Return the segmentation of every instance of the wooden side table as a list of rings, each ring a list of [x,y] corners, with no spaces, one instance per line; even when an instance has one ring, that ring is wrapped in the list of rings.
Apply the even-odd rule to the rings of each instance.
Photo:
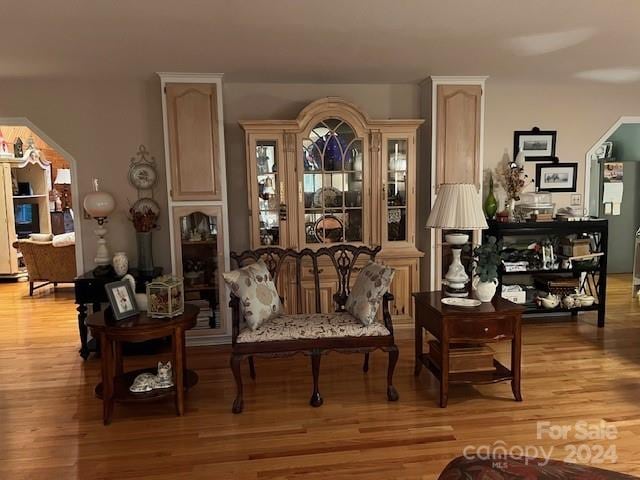
[[[95,387],[96,397],[103,399],[103,421],[106,426],[111,422],[114,402],[137,402],[161,399],[174,394],[176,414],[180,416],[184,413],[184,391],[198,383],[198,377],[195,372],[187,369],[185,341],[185,331],[195,326],[199,308],[195,306],[187,304],[183,314],[172,318],[151,318],[144,312],[132,317],[116,322],[110,314],[110,309],[92,314],[87,318],[86,323],[95,337],[99,338],[101,351],[102,382]],[[155,372],[155,368],[136,370],[125,373],[123,367],[122,342],[141,342],[171,336],[173,354],[172,367],[174,387],[141,393],[130,392],[129,388],[138,374],[146,372]]]
[[[525,308],[497,296],[489,303],[484,303],[480,306],[471,308],[447,306],[441,303],[442,291],[414,293],[416,318],[415,323],[415,376],[420,373],[422,365],[426,366],[440,382],[440,404],[443,408],[447,406],[449,385],[458,383],[467,384],[484,384],[511,381],[512,391],[516,401],[522,401],[520,384],[521,374],[521,315]],[[511,369],[494,359],[495,370],[484,372],[471,372],[449,373],[449,359],[450,345],[455,344],[480,345],[502,341],[511,341]],[[439,366],[427,355],[423,354],[423,329],[435,337],[440,347]]]
[[[101,304],[109,302],[105,289],[107,283],[118,281],[122,278],[114,274],[104,277],[95,277],[91,271],[78,276],[74,279],[75,295],[75,303],[77,304],[79,333],[81,344],[79,352],[82,358],[86,360],[92,351],[96,351],[96,346],[89,343],[88,338],[88,329],[86,323],[88,305],[91,305],[94,313],[101,310]],[[130,269],[128,273],[132,274],[136,280],[136,292],[141,293],[145,292],[146,284],[156,277],[162,275],[162,268],[156,267],[152,275],[145,275],[135,269]]]

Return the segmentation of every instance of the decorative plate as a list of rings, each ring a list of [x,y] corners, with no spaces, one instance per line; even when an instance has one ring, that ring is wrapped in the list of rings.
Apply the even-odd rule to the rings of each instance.
[[[460,298],[450,297],[446,297],[441,299],[442,303],[449,306],[465,307],[467,308],[480,306],[482,302],[476,299]]]
[[[140,190],[147,190],[153,188],[157,179],[157,174],[153,165],[146,163],[139,163],[131,165],[129,172],[129,181],[134,187]]]
[[[334,187],[322,187],[317,190],[314,195],[314,205],[319,207],[323,205],[322,201],[324,200],[324,208],[334,208],[342,206],[342,191]]]
[[[146,210],[150,210],[157,215],[159,214],[160,208],[157,202],[151,198],[141,198],[134,203],[131,208],[134,212],[144,213]]]

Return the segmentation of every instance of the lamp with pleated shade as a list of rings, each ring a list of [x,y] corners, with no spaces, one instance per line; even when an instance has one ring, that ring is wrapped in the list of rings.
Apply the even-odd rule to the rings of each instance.
[[[454,230],[477,230],[489,228],[482,209],[482,204],[479,193],[475,185],[471,184],[441,184],[426,224],[427,228]],[[468,293],[466,285],[470,280],[461,261],[462,246],[468,242],[469,235],[460,233],[445,234],[445,239],[452,247],[453,260],[444,278],[443,282],[445,295],[455,297],[466,297]]]

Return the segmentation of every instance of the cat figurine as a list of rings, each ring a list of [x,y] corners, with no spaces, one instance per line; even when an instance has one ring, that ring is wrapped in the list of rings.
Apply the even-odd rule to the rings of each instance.
[[[152,390],[159,389],[168,388],[173,386],[172,373],[172,367],[170,361],[164,363],[159,361],[157,365],[157,375],[150,373],[143,373],[137,376],[129,389],[132,393],[139,393],[148,392]]]

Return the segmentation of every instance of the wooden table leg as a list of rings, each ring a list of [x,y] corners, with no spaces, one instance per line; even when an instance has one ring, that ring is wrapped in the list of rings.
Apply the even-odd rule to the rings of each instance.
[[[174,363],[173,367],[175,391],[175,400],[176,414],[181,417],[184,413],[184,361],[184,353],[185,333],[182,328],[178,327],[174,331],[172,340],[173,348]]]
[[[440,345],[441,349],[441,359],[440,363],[441,367],[440,372],[440,408],[446,408],[448,401],[449,377],[449,343],[447,338],[443,338]]]
[[[513,378],[511,383],[512,391],[516,401],[522,401],[521,388],[521,351],[522,347],[521,342],[521,326],[520,321],[517,321],[514,330],[514,337],[512,341],[511,356],[511,367]]]
[[[423,344],[423,327],[416,317],[415,324],[415,331],[414,335],[415,347],[415,358],[414,375],[418,376],[421,370],[422,366]]]
[[[113,410],[114,396],[113,358],[113,347],[112,342],[108,339],[106,334],[102,333],[100,334],[101,356],[102,378],[103,390],[103,421],[104,425],[110,424]]]
[[[188,382],[186,381],[187,375],[188,366],[187,365],[186,342],[185,337],[186,339],[186,333],[183,329],[182,334],[183,338],[182,345],[182,354],[183,372],[184,392],[188,391]]]
[[[123,375],[124,370],[123,367],[123,359],[122,348],[123,350],[122,342],[116,341],[112,343],[114,343],[114,356],[115,376]]]
[[[85,322],[87,317],[87,306],[84,304],[78,304],[77,308],[78,316],[78,326],[81,345],[79,352],[82,358],[85,360],[89,357],[88,336],[88,329]]]

